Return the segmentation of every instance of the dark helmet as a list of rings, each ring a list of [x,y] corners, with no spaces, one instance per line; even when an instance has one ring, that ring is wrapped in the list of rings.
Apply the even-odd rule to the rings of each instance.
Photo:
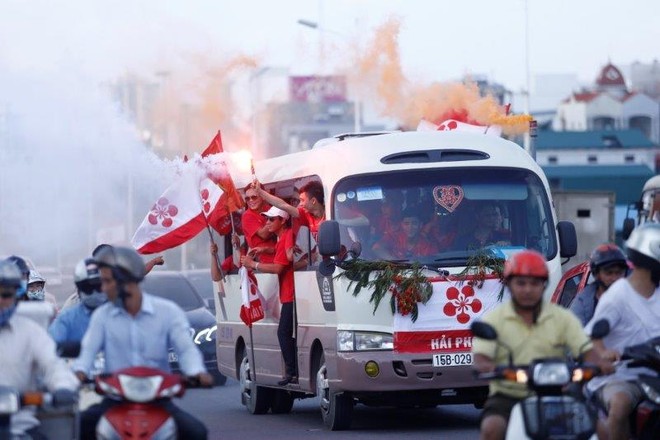
[[[138,283],[142,281],[146,274],[146,268],[143,259],[134,249],[126,247],[121,247],[107,246],[98,251],[94,258],[99,267],[110,267],[113,271],[113,276],[120,282],[134,282]]]
[[[643,268],[651,271],[652,277],[657,286],[660,281],[660,223],[646,223],[633,230],[629,238],[626,243],[628,257],[635,267]]]
[[[74,281],[76,286],[79,291],[84,293],[89,294],[95,291],[100,291],[101,289],[100,271],[97,262],[92,258],[86,258],[78,262],[74,270]]]
[[[619,247],[612,243],[606,243],[598,246],[594,249],[590,257],[590,270],[595,273],[601,268],[608,265],[617,264],[623,267],[627,267],[627,262],[625,254]]]
[[[539,278],[546,280],[549,278],[549,273],[545,258],[538,252],[531,250],[525,250],[511,256],[505,263],[503,278],[507,280],[515,276],[521,276]]]
[[[92,252],[92,257],[96,257],[99,252],[104,249],[111,248],[113,246],[105,243],[103,243],[96,246],[96,247]]]
[[[24,259],[18,256],[14,255],[8,257],[7,260],[14,263],[18,268],[20,272],[23,277],[29,277],[30,272],[30,268],[29,267]]]
[[[23,279],[22,273],[14,261],[8,259],[0,262],[0,286],[6,287],[10,287],[18,289],[21,287]]]

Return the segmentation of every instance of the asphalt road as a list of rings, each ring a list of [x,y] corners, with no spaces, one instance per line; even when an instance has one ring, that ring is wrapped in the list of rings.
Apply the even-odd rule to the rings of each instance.
[[[479,411],[471,405],[461,405],[443,406],[432,409],[410,409],[374,408],[358,405],[355,409],[351,430],[334,432],[326,430],[322,423],[318,407],[318,399],[295,400],[292,413],[283,415],[252,415],[241,405],[238,382],[229,378],[225,386],[209,390],[203,389],[188,390],[184,398],[176,402],[180,406],[203,421],[209,429],[209,439],[238,439],[242,440],[263,439],[285,439],[289,440],[302,439],[336,438],[361,439],[405,438],[413,440],[433,438],[450,439],[474,439],[478,437],[478,427]]]

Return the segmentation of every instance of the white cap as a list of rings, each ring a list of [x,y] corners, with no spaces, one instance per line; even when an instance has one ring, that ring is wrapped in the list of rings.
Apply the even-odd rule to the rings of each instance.
[[[284,219],[284,220],[288,220],[289,218],[289,214],[285,211],[274,206],[272,206],[268,211],[260,213],[262,215],[269,218],[278,216]]]

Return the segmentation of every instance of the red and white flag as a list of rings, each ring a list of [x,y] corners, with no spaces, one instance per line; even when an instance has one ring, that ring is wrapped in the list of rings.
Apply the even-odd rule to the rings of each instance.
[[[182,244],[193,238],[209,224],[217,230],[222,227],[224,218],[228,217],[227,204],[221,203],[222,189],[211,180],[202,166],[198,163],[192,164],[188,162],[173,184],[160,196],[136,231],[131,241],[134,248],[141,254],[150,254],[164,251]]]
[[[256,278],[253,273],[254,272],[248,271],[244,266],[239,269],[239,273],[241,281],[242,305],[240,311],[240,319],[249,327],[251,327],[253,323],[264,318],[265,314],[264,312],[261,292],[259,290]]]

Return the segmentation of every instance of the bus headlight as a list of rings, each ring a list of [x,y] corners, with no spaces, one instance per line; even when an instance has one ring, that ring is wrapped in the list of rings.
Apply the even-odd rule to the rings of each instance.
[[[352,331],[341,330],[337,332],[337,341],[338,351],[360,351],[383,350],[393,350],[393,335],[385,333],[370,332]]]

